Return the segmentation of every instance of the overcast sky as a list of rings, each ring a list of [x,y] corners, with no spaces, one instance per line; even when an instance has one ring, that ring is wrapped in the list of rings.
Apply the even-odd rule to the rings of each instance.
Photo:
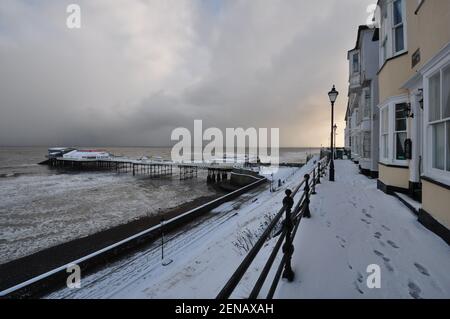
[[[358,25],[365,24],[368,15],[365,8],[377,0],[201,0],[195,1],[173,0],[0,0],[0,145],[169,146],[171,131],[177,127],[192,127],[194,119],[202,119],[205,127],[271,127],[280,128],[281,146],[317,146],[329,144],[330,108],[327,93],[334,82],[341,94],[337,104],[338,141],[342,144],[348,80],[347,50],[354,48]],[[82,29],[68,29],[66,8],[71,2],[81,5]]]

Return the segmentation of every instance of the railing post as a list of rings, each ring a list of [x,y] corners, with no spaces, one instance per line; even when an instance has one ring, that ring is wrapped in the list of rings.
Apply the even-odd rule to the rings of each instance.
[[[294,250],[294,246],[293,246],[291,237],[293,228],[293,224],[291,212],[294,202],[291,197],[292,191],[287,188],[286,192],[286,197],[284,198],[283,203],[286,207],[286,217],[284,222],[284,226],[286,229],[286,235],[285,242],[283,246],[283,252],[286,257],[285,268],[284,267],[283,278],[284,278],[291,282],[294,280],[295,275],[292,269],[291,265],[291,261]]]
[[[318,173],[317,180],[317,184],[321,184],[320,177],[321,179],[321,164],[319,161],[318,166]]]
[[[313,171],[313,177],[312,192],[311,194],[314,195],[316,194],[316,189],[315,191],[316,183],[316,168],[314,168]]]
[[[310,176],[311,175],[307,174],[305,176],[305,186],[304,190],[305,198],[305,208],[303,216],[306,218],[311,218],[311,215],[309,205],[310,201],[309,196],[310,187],[309,186],[309,180]]]

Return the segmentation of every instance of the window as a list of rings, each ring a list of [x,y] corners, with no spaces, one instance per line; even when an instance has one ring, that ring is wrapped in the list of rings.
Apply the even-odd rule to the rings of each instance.
[[[392,164],[402,166],[408,165],[406,154],[405,143],[407,139],[409,106],[408,101],[408,95],[403,95],[390,98],[385,104],[380,106],[380,161],[386,164]]]
[[[406,20],[404,0],[396,0],[392,1],[385,1],[381,6],[381,16],[380,39],[380,68],[386,60],[396,55],[403,53],[407,49],[406,40]]]
[[[438,73],[431,77],[429,83],[429,122],[433,122],[440,119],[441,115],[440,104],[440,72],[438,72]]]
[[[407,122],[408,106],[405,102],[400,104],[396,104],[395,109],[395,129],[394,133],[395,141],[395,149],[396,151],[395,156],[396,160],[406,160],[405,143],[407,136]]]
[[[364,132],[363,143],[363,158],[365,158],[367,159],[371,157],[371,133],[369,132]]]
[[[396,0],[393,4],[393,23],[394,47],[394,53],[397,53],[403,51],[405,47],[404,44],[404,35],[403,12],[403,0]]]
[[[431,131],[431,167],[438,170],[450,172],[450,65],[448,65],[431,76],[428,83],[428,98],[429,116],[428,120]]]
[[[370,88],[366,88],[365,90],[364,99],[364,117],[366,118],[370,118],[371,108],[371,92]]]
[[[357,53],[353,54],[352,63],[352,67],[353,73],[359,73],[359,55],[360,54]]]
[[[388,111],[388,107],[386,107],[382,109],[381,114],[381,154],[382,158],[386,159],[389,157],[388,152],[388,140],[389,132]]]

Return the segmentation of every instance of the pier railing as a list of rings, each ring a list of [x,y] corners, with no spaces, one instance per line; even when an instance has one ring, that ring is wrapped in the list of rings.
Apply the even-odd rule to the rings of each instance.
[[[283,226],[276,243],[253,288],[248,298],[253,300],[258,298],[277,257],[281,249],[283,255],[274,275],[270,287],[265,299],[272,299],[281,277],[285,278],[291,283],[294,279],[294,273],[291,266],[291,260],[294,250],[293,242],[302,218],[310,218],[311,214],[309,208],[310,196],[316,194],[316,185],[321,183],[321,178],[325,174],[328,163],[328,158],[323,158],[314,165],[314,167],[295,188],[289,197],[293,200],[283,200],[283,206],[278,212],[228,281],[217,296],[216,299],[228,299],[232,294],[241,281],[245,274],[271,234],[281,220]],[[295,205],[295,200],[296,196],[300,196]]]

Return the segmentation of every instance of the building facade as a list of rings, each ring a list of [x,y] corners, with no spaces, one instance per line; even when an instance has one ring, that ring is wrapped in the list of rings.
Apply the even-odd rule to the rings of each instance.
[[[359,26],[355,48],[348,52],[349,72],[348,106],[346,116],[346,127],[345,134],[346,148],[351,149],[351,157],[354,162],[358,164],[360,169],[363,174],[374,177],[378,177],[378,146],[379,132],[378,89],[378,82],[377,78],[378,64],[379,59],[378,54],[378,42],[374,37],[374,30],[364,26]]]
[[[379,176],[378,187],[388,193],[398,192],[407,194],[413,199],[422,204],[419,214],[419,220],[449,242],[450,214],[450,0],[380,0],[378,4],[380,9],[380,25],[376,35],[379,45],[379,68],[378,72],[380,125],[379,130]]]

